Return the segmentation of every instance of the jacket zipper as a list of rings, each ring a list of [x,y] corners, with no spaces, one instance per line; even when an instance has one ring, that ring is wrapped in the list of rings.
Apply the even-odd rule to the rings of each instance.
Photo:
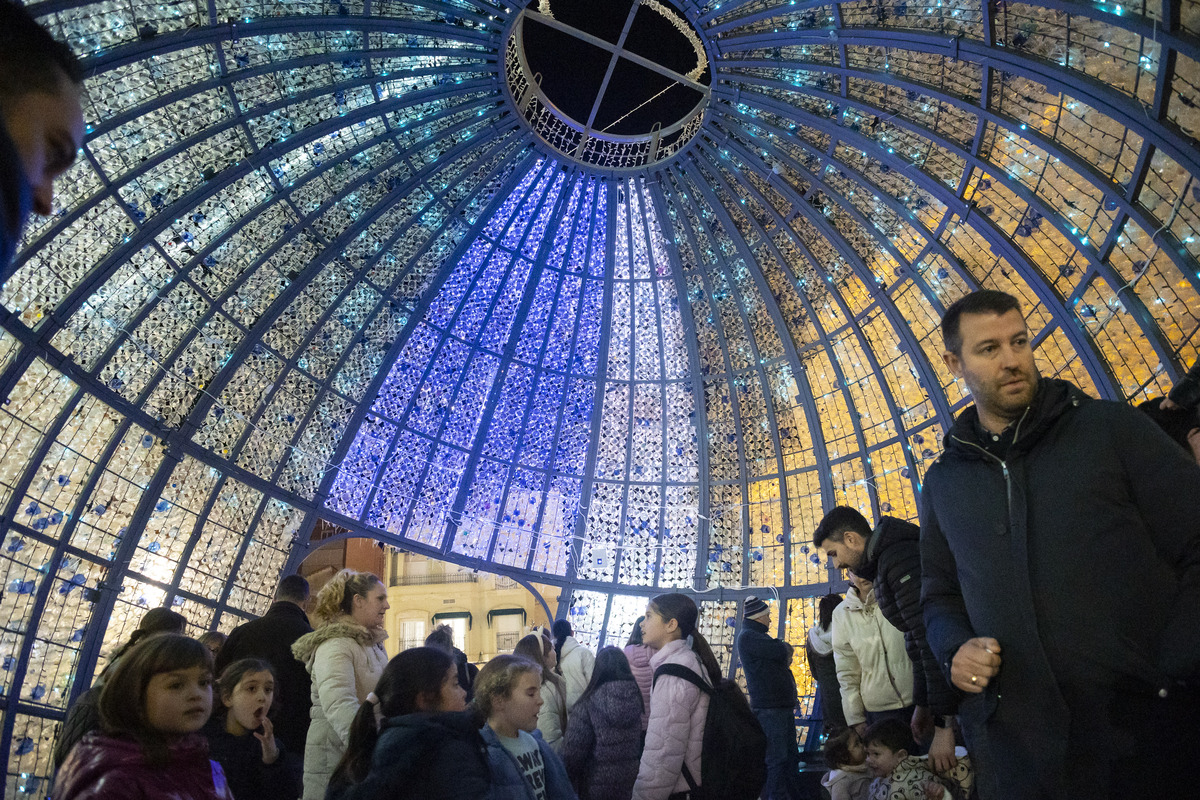
[[[956,436],[951,436],[954,440],[966,446],[972,447],[995,461],[1001,466],[1006,488],[1007,517],[1010,529],[1012,524],[1013,492],[1011,476],[1006,460],[999,458],[974,442],[966,441]],[[1028,415],[1030,408],[1028,405],[1017,423],[1014,432],[1013,445],[1018,441],[1021,427]]]

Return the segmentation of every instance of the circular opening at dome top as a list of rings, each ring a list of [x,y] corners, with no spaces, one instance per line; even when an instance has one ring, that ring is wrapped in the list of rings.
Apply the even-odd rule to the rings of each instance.
[[[635,170],[671,158],[688,144],[702,125],[711,93],[711,69],[702,38],[678,8],[660,0],[532,0],[515,18],[505,47],[506,82],[517,110],[540,138],[560,154],[575,161],[612,170]]]

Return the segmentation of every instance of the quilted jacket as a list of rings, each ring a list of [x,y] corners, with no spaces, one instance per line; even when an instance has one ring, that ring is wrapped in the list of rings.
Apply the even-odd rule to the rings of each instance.
[[[852,726],[865,721],[867,712],[901,709],[913,704],[913,667],[905,648],[904,636],[883,615],[875,601],[873,590],[869,591],[865,601],[859,598],[857,590],[852,588],[834,611],[832,625],[835,660],[843,707],[847,724]]]
[[[367,777],[357,784],[330,787],[327,800],[491,800],[490,778],[486,749],[472,712],[445,712],[441,713],[416,713],[385,719],[373,753]]]
[[[562,645],[559,670],[566,683],[566,709],[569,714],[574,705],[589,683],[594,669],[595,657],[591,651],[584,647],[572,636],[568,636]]]
[[[382,628],[368,629],[344,617],[332,621],[297,640],[293,647],[294,656],[305,664],[312,681],[311,718],[304,758],[304,800],[323,800],[329,779],[346,748],[351,724],[367,694],[373,691],[388,660],[382,644],[387,634]]]
[[[643,708],[641,718],[641,729],[645,731],[649,721],[651,689],[653,680],[653,669],[650,665],[650,659],[656,651],[647,645],[641,644],[634,644],[625,646],[624,652],[629,662],[632,673],[641,691],[643,700]]]
[[[168,762],[158,766],[148,765],[142,746],[131,739],[112,737],[96,732],[88,734],[72,749],[57,776],[53,794],[56,800],[234,800],[220,765],[210,760],[207,741],[200,735],[188,735],[170,747]]]
[[[681,771],[685,762],[693,778],[698,780],[701,773],[701,752],[709,698],[691,683],[677,677],[663,676],[655,684],[652,690],[650,718],[645,745],[633,794],[634,800],[664,800],[673,793],[687,791],[689,787]],[[650,662],[653,669],[668,663],[683,665],[700,675],[706,683],[711,681],[697,654],[692,651],[685,640],[674,640],[655,653]]]
[[[567,715],[564,694],[553,681],[545,680],[541,686],[541,696],[543,703],[538,715],[538,729],[542,734],[544,739],[554,752],[561,755],[563,739],[567,725]]]
[[[640,689],[633,680],[608,681],[575,705],[566,733],[562,754],[569,777],[583,800],[629,800],[638,773],[642,746],[640,720],[642,703]]]
[[[920,595],[921,587],[920,528],[906,521],[884,515],[874,531],[868,546],[867,557],[876,573],[874,587],[879,607],[884,616],[904,635],[906,648],[914,671],[914,701],[916,705],[929,707],[937,715],[954,716],[958,709],[958,694],[948,683],[927,640]]]

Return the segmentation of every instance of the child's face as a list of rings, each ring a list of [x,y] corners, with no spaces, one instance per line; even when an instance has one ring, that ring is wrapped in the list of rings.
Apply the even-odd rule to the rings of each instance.
[[[863,764],[867,757],[867,750],[861,739],[857,733],[851,732],[850,738],[847,745],[850,760],[848,765],[855,766]]]
[[[644,620],[641,624],[644,644],[655,649],[659,649],[677,637],[678,625],[676,620],[667,620],[651,605],[647,609]]]
[[[443,712],[462,711],[466,709],[466,690],[459,684],[456,666],[452,664],[448,670],[441,687],[438,710]]]
[[[895,768],[908,754],[905,750],[894,751],[878,742],[872,742],[866,745],[866,763],[868,767],[876,777],[888,777]]]
[[[244,674],[228,697],[222,697],[224,704],[228,709],[228,719],[236,723],[242,730],[241,732],[257,730],[262,724],[271,706],[274,695],[274,679],[271,672],[263,670]]]
[[[523,672],[510,694],[496,701],[493,706],[493,716],[515,729],[530,732],[537,728],[538,714],[542,705],[540,674],[533,672]]]
[[[147,724],[152,730],[168,736],[180,736],[199,731],[208,720],[212,705],[212,677],[210,671],[202,666],[154,674],[148,683],[145,695],[146,715]]]

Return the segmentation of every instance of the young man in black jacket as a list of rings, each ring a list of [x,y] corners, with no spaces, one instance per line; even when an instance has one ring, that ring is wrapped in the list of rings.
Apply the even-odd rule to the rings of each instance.
[[[838,506],[825,515],[813,537],[815,546],[825,551],[838,569],[847,569],[873,583],[879,608],[890,623],[904,634],[907,655],[913,666],[913,697],[916,708],[911,719],[912,734],[919,743],[930,742],[929,755],[932,767],[940,771],[952,769],[956,763],[954,751],[955,743],[950,718],[957,714],[958,696],[949,686],[934,657],[927,640],[920,598],[921,585],[920,528],[906,521],[884,515],[874,531],[863,515],[853,508]]]
[[[32,211],[44,216],[52,212],[53,181],[71,166],[83,141],[84,128],[80,98],[83,75],[79,61],[66,45],[52,38],[21,6],[9,0],[0,0],[0,281],[8,280],[11,263],[24,226]]]
[[[287,750],[303,758],[310,719],[311,695],[311,679],[304,665],[293,657],[291,646],[300,637],[313,631],[304,608],[308,601],[310,591],[308,581],[299,575],[288,575],[281,580],[275,595],[275,601],[264,616],[235,628],[218,654],[216,665],[218,676],[226,666],[241,658],[259,658],[270,662],[276,674],[274,710],[271,715],[277,737],[283,741]]]
[[[1000,292],[979,290],[947,308],[942,325],[947,367],[965,382],[976,404],[959,415],[945,440],[945,451],[925,474],[921,544],[925,622],[931,648],[956,688],[965,693],[959,709],[981,800],[1189,796],[1196,789],[1188,765],[1200,762],[1197,688],[1200,673],[1200,468],[1144,415],[1124,403],[1093,400],[1069,383],[1039,376],[1031,339],[1016,299]]]

